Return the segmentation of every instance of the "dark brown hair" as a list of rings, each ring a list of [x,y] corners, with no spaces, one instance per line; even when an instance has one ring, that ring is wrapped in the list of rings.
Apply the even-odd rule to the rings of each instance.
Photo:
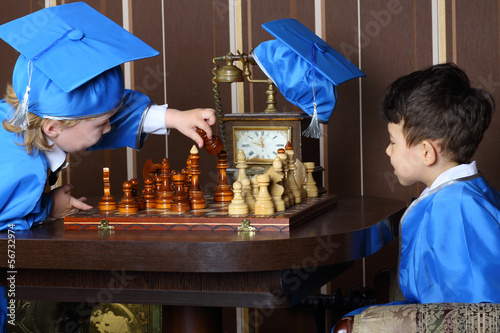
[[[483,89],[472,88],[466,73],[451,62],[430,67],[399,78],[388,87],[382,105],[382,117],[388,123],[398,123],[403,121],[403,131],[408,147],[426,140],[433,140],[439,144],[443,154],[458,163],[469,163],[490,123],[495,106],[492,96]]]

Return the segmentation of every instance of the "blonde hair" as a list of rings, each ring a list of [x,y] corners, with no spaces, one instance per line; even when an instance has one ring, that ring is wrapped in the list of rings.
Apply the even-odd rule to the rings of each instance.
[[[43,128],[50,120],[28,112],[29,123],[28,128],[24,130],[11,124],[9,120],[3,120],[3,126],[7,131],[19,134],[24,136],[24,142],[23,144],[30,155],[39,153],[37,152],[42,150],[42,152],[51,150],[52,146],[47,141]],[[6,91],[5,100],[9,104],[15,109],[17,113],[20,106],[20,102],[11,84],[8,84]],[[91,120],[95,118],[86,118],[88,119],[68,120],[61,120],[59,121],[61,128],[71,127],[83,120]]]

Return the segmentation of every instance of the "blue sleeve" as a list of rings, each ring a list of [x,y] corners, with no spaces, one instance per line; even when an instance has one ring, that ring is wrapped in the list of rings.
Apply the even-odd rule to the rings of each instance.
[[[148,135],[142,133],[143,123],[149,107],[152,103],[149,97],[139,92],[131,90],[125,90],[122,106],[110,120],[112,130],[105,134],[98,143],[89,149],[90,150],[112,149],[117,148],[128,147],[136,149],[140,149]]]
[[[2,210],[0,214],[0,231],[10,228],[16,230],[27,230],[36,225],[46,220],[49,216],[52,205],[52,197],[47,193],[43,193],[36,203],[34,208],[28,214],[23,217],[15,217],[16,213],[20,214],[17,216],[23,216],[22,212],[28,205],[19,205],[7,211]],[[36,199],[26,194],[25,198],[25,202],[29,204],[29,199]],[[14,225],[14,228],[9,226]],[[22,193],[17,195],[23,195]]]
[[[34,225],[47,219],[52,205],[52,197],[48,194],[44,192],[47,178],[48,162],[42,152],[35,155],[28,155],[22,146],[15,143],[12,139],[14,134],[4,131],[0,131],[0,142],[2,142],[2,154],[0,157],[0,230],[7,229],[9,224],[14,224],[16,230],[26,230]],[[22,165],[22,171],[18,169]]]
[[[7,332],[6,325],[7,327],[8,315],[9,313],[7,296],[6,287],[1,287],[0,285],[0,333],[1,333]]]

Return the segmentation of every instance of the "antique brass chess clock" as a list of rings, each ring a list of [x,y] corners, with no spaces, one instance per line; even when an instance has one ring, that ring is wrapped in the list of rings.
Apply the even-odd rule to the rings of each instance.
[[[233,168],[236,164],[236,158],[238,151],[242,150],[245,154],[247,164],[254,169],[262,169],[271,165],[279,148],[284,148],[289,141],[292,145],[296,158],[302,161],[319,161],[319,140],[305,138],[301,134],[309,124],[311,117],[305,113],[295,112],[288,113],[278,112],[275,97],[276,91],[272,80],[255,80],[250,78],[250,66],[255,64],[251,55],[242,54],[234,55],[230,53],[225,56],[213,59],[215,65],[213,82],[220,129],[222,138],[225,144],[225,148],[228,153],[228,161]],[[261,83],[267,85],[267,108],[260,113],[237,113],[223,114],[217,88],[219,83],[226,82],[241,82],[245,79],[251,83]],[[243,71],[234,65],[233,61],[241,61],[244,67]],[[225,65],[219,68],[217,61],[226,61]]]

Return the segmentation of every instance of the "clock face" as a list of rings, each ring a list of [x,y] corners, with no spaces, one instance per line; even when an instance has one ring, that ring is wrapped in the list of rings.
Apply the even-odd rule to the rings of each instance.
[[[277,154],[277,150],[281,148],[285,148],[286,144],[291,141],[291,127],[287,126],[269,127],[271,126],[236,126],[233,128],[234,142],[234,155],[236,160],[237,153],[239,150],[243,150],[246,157],[247,163],[262,164],[271,164]]]

